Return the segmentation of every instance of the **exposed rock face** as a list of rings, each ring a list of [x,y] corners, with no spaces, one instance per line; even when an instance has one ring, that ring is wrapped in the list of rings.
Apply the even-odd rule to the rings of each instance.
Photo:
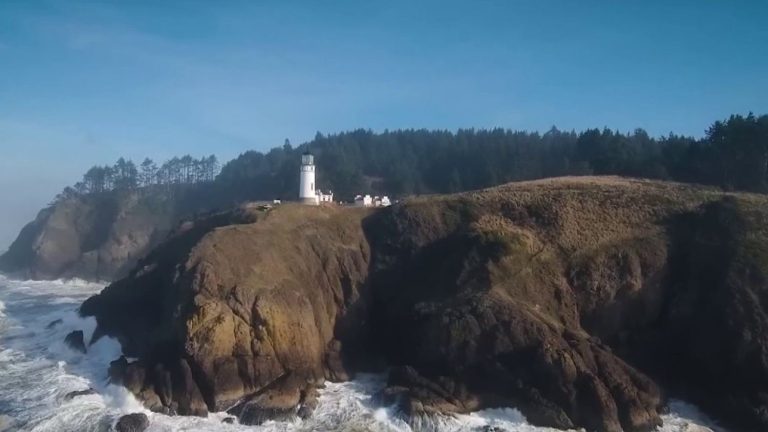
[[[24,228],[7,253],[0,258],[0,269],[36,279],[53,279],[63,277],[80,277],[96,280],[108,280],[125,275],[135,262],[167,235],[176,222],[172,199],[159,195],[144,195],[138,192],[114,193],[68,199],[41,211],[35,220]]]
[[[662,395],[654,382],[621,360],[581,326],[579,297],[595,303],[601,302],[568,282],[573,256],[590,246],[602,249],[602,236],[606,242],[626,241],[632,246],[639,229],[652,229],[641,202],[633,203],[632,189],[590,188],[578,183],[564,190],[542,184],[531,190],[501,189],[455,197],[418,200],[371,217],[366,223],[374,253],[370,279],[375,298],[375,327],[391,363],[411,365],[426,376],[395,379],[394,387],[407,387],[410,411],[465,412],[500,403],[517,405],[533,423],[562,428],[577,426],[599,431],[648,430],[661,423],[657,411],[663,405]],[[605,202],[606,210],[588,201],[596,198]],[[626,211],[627,220],[608,221]],[[597,304],[593,313],[602,313],[603,305]]]
[[[727,198],[707,205],[696,216],[683,216],[677,222],[677,241],[671,261],[669,292],[659,321],[652,327],[631,335],[616,346],[687,399],[720,416],[722,420],[737,430],[768,430],[768,231],[766,227],[768,204],[764,198],[740,196]]]
[[[100,331],[120,336],[126,355],[141,357],[141,361],[124,365],[125,373],[117,373],[127,387],[147,401],[149,408],[183,414],[202,414],[198,403],[184,404],[183,395],[200,392],[209,410],[225,410],[290,374],[292,386],[303,383],[295,392],[294,408],[300,399],[299,393],[327,376],[346,379],[349,375],[346,353],[342,359],[341,338],[354,347],[366,334],[363,287],[367,273],[369,250],[359,221],[367,210],[340,212],[336,209],[285,206],[256,223],[224,226],[204,235],[216,225],[207,221],[168,242],[141,262],[129,277],[112,285],[83,305],[81,313],[97,315]],[[282,409],[286,396],[274,403],[262,397],[249,406],[267,410]],[[168,289],[177,283],[184,283],[184,289]],[[307,235],[315,241],[298,241]],[[189,366],[177,366],[180,361]]]
[[[412,419],[438,412],[466,412],[487,407],[516,405],[533,424],[562,428],[583,427],[591,431],[650,431],[658,425],[665,398],[658,384],[699,403],[733,424],[753,430],[768,428],[768,331],[768,232],[762,221],[768,219],[768,198],[749,195],[732,196],[692,186],[613,179],[579,178],[513,184],[474,193],[413,199],[383,211],[284,206],[264,216],[238,221],[200,221],[192,229],[169,240],[139,263],[129,276],[85,302],[80,312],[97,317],[100,332],[119,337],[126,355],[140,358],[138,362],[116,361],[110,373],[155,411],[202,415],[207,410],[229,410],[244,423],[255,424],[267,418],[311,415],[316,386],[324,379],[346,380],[355,372],[382,363],[395,366],[380,400],[398,404]]]
[[[179,224],[182,219],[217,207],[221,201],[203,185],[192,187],[157,188],[134,191],[115,191],[67,199],[57,203],[41,211],[35,220],[25,226],[7,252],[0,257],[0,270],[30,279],[51,279],[77,277],[90,280],[113,280],[126,276],[140,258],[168,236]]]

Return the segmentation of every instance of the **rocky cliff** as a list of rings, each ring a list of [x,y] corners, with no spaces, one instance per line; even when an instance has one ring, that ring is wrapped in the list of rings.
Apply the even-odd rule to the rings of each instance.
[[[109,372],[156,411],[203,416],[209,411],[229,410],[247,424],[270,418],[310,414],[317,387],[326,379],[345,380],[357,371],[390,367],[389,386],[378,396],[381,404],[394,404],[413,421],[433,413],[466,412],[493,406],[517,406],[532,423],[562,428],[583,427],[591,431],[648,431],[658,425],[667,394],[678,395],[698,403],[732,426],[753,430],[768,428],[768,314],[767,198],[761,196],[725,194],[692,186],[608,178],[576,178],[511,184],[478,192],[413,199],[381,211],[345,208],[284,206],[268,212],[240,210],[197,221],[169,239],[137,264],[131,273],[82,305],[81,313],[97,317],[100,333],[119,337],[125,354],[139,361],[116,360]]]
[[[70,198],[58,202],[41,211],[34,221],[25,226],[7,252],[0,257],[0,271],[32,279],[78,278],[110,281],[125,276],[138,260],[159,243],[178,225],[181,219],[191,217],[194,213],[215,206],[215,202],[207,199],[192,201],[189,196],[193,191],[182,188],[165,189],[158,188],[132,191],[114,191]]]

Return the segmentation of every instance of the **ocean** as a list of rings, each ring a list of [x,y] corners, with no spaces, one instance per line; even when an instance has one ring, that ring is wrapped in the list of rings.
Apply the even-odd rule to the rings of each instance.
[[[0,276],[0,431],[68,432],[109,431],[121,414],[144,411],[150,418],[149,432],[194,431],[403,431],[443,431],[447,432],[492,430],[514,432],[541,432],[553,430],[531,426],[518,411],[512,408],[486,410],[468,415],[442,416],[426,419],[419,424],[409,425],[387,407],[373,406],[372,395],[384,385],[385,377],[380,375],[361,375],[348,383],[328,383],[321,393],[317,410],[310,419],[288,422],[269,422],[260,426],[246,426],[222,423],[226,413],[211,414],[208,418],[172,417],[148,412],[124,388],[108,384],[107,365],[121,355],[120,346],[115,340],[104,338],[91,347],[86,355],[71,350],[63,342],[66,335],[73,330],[84,330],[87,342],[95,327],[95,320],[79,318],[76,311],[82,301],[101,290],[103,285],[77,281],[17,281]],[[660,432],[724,432],[695,407],[680,401],[673,401]],[[96,394],[66,399],[68,393],[89,388],[96,390]],[[58,325],[48,325],[61,319]]]

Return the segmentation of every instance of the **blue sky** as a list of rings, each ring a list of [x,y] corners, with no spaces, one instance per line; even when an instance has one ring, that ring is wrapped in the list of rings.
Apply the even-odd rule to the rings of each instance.
[[[64,1],[0,0],[0,210],[0,250],[7,246],[20,228],[65,185],[73,183],[88,166],[112,162],[120,156],[162,159],[181,153],[216,154],[225,161],[248,149],[267,149],[289,138],[296,144],[311,138],[316,131],[331,132],[361,127],[374,129],[488,127],[545,130],[554,124],[563,129],[607,126],[627,131],[641,126],[654,135],[676,132],[701,136],[709,123],[733,113],[768,113],[768,2],[760,0],[632,1],[359,1],[161,1]]]

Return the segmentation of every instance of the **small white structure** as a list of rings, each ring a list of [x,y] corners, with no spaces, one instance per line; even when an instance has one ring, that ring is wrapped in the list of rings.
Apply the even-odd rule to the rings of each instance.
[[[326,194],[322,192],[319,188],[316,192],[316,197],[318,204],[329,203],[333,203],[333,193],[334,192],[330,191]]]
[[[372,197],[369,195],[361,196],[363,195],[357,195],[355,198],[354,202],[356,207],[372,207],[373,203]]]
[[[379,196],[372,197],[366,194],[367,195],[357,195],[354,202],[356,207],[386,207],[391,205],[390,199],[386,196],[379,197]]]
[[[300,183],[299,198],[302,203],[310,205],[319,205],[319,200],[315,188],[315,168],[313,155],[306,151],[302,156],[301,160],[300,175]]]

